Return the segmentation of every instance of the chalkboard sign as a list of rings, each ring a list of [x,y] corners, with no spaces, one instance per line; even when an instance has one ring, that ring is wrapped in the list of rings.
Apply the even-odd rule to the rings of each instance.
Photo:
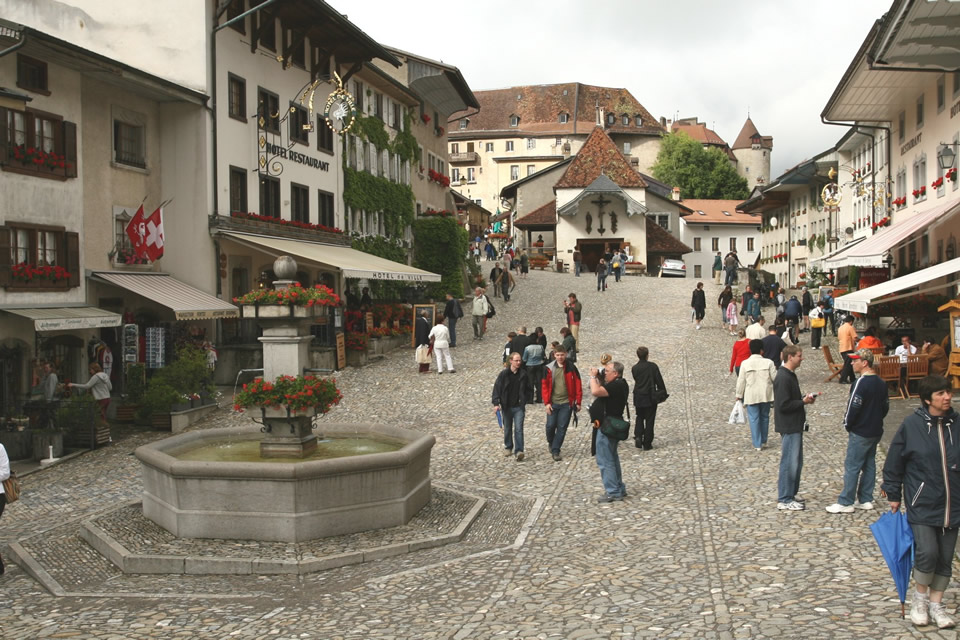
[[[346,365],[346,359],[345,336],[344,332],[337,332],[336,337],[337,365],[337,369],[344,369]]]

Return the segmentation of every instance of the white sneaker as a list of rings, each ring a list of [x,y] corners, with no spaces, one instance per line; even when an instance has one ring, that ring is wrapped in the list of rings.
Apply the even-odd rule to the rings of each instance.
[[[797,511],[804,510],[805,508],[804,504],[795,501],[791,501],[786,503],[778,502],[777,506],[778,510]]]
[[[935,603],[931,602],[929,605],[929,616],[937,626],[940,629],[955,628],[955,622],[947,613],[942,603]],[[911,610],[911,619],[912,617],[912,608]]]
[[[910,617],[913,624],[917,626],[925,626],[929,624],[929,618],[928,607],[930,606],[928,595],[915,592],[913,598],[910,611]]]
[[[873,502],[866,502],[862,503],[858,503],[854,506],[862,510],[873,510],[874,506]]]
[[[824,508],[829,513],[835,514],[846,513],[852,513],[855,511],[855,507],[852,505],[843,505],[836,503]]]

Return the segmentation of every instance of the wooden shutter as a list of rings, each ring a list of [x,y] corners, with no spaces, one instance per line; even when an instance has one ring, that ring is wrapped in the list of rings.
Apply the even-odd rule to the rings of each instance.
[[[10,285],[12,280],[11,265],[12,265],[11,252],[11,229],[4,227],[0,227],[0,286],[5,287]]]
[[[65,176],[69,178],[77,177],[78,173],[77,142],[77,128],[76,124],[68,121],[63,121],[63,145],[64,155],[68,166],[65,171]]]
[[[9,160],[12,150],[8,144],[8,133],[7,129],[8,115],[8,109],[0,107],[0,164],[5,164]]]
[[[80,286],[80,251],[79,234],[75,232],[65,232],[66,243],[66,268],[70,274],[69,283],[69,287],[76,287]]]

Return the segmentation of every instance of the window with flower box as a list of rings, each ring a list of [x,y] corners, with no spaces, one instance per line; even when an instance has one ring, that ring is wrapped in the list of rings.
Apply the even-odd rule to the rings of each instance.
[[[22,111],[0,107],[0,163],[2,170],[56,179],[72,178],[77,176],[76,124],[64,120],[58,115],[30,109]]]
[[[0,230],[0,286],[9,289],[63,289],[80,286],[79,246],[79,233],[66,231],[63,227],[24,224],[15,222],[8,222]]]

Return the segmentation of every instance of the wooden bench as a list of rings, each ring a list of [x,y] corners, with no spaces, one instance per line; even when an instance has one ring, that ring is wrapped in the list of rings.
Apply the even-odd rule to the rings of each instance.
[[[825,345],[822,348],[823,354],[827,365],[831,373],[823,382],[829,382],[834,378],[840,375],[843,367],[842,364],[838,364],[834,361],[829,347]]]

